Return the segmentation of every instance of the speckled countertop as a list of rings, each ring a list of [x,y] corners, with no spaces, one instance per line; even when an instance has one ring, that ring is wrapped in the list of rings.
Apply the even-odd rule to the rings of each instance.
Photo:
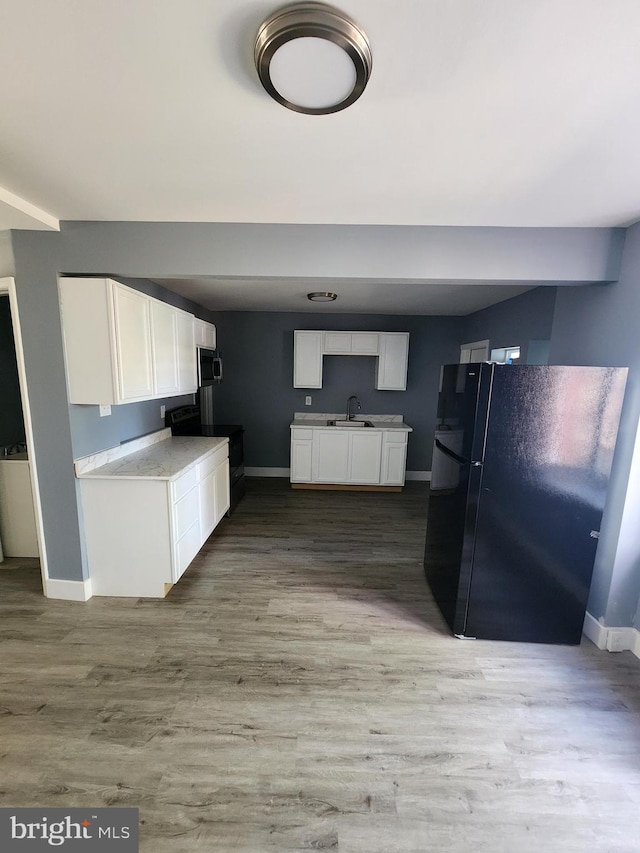
[[[110,478],[173,480],[193,466],[203,457],[229,443],[227,437],[186,437],[170,437],[122,456],[107,463],[84,471],[76,469],[77,477],[84,478],[112,479]]]
[[[337,429],[349,429],[349,427],[327,427],[327,420],[346,419],[346,415],[342,413],[307,413],[295,412],[293,421],[289,424],[291,428],[298,427],[332,428]],[[409,432],[414,430],[405,422],[402,415],[386,415],[364,414],[358,412],[354,420],[362,420],[371,422],[374,426],[366,429],[395,430]],[[363,430],[363,427],[353,427],[353,429]]]

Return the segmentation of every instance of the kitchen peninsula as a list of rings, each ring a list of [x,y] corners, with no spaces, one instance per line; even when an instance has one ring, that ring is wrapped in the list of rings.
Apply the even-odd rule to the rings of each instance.
[[[145,597],[163,597],[179,579],[229,508],[228,437],[172,437],[169,428],[75,461],[76,475],[80,480],[91,587],[93,595]]]
[[[408,434],[413,430],[405,423],[402,415],[361,415],[357,418],[349,419],[343,414],[297,412],[290,426],[291,444],[290,479],[292,488],[304,488],[400,491],[404,485]]]

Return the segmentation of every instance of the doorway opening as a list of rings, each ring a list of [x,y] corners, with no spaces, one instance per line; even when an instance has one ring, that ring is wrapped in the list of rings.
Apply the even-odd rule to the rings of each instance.
[[[0,371],[2,375],[2,414],[0,418],[0,559],[4,567],[39,567],[43,588],[46,592],[47,566],[32,427],[18,307],[14,279],[0,277]]]

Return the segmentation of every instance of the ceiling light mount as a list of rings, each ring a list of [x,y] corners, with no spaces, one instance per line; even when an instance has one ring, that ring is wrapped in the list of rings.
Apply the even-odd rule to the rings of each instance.
[[[370,45],[366,35],[354,21],[338,9],[320,2],[299,2],[281,8],[264,21],[257,34],[254,53],[255,65],[262,84],[271,97],[288,109],[310,115],[323,115],[338,112],[355,102],[365,89],[372,70],[372,57]]]
[[[312,292],[307,294],[307,300],[314,302],[331,302],[337,300],[337,294],[332,292]]]

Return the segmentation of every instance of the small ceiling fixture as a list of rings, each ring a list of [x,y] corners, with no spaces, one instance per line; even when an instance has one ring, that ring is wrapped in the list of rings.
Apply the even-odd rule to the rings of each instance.
[[[337,299],[337,294],[330,292],[312,292],[307,294],[308,300],[315,302],[329,302],[333,301]]]
[[[281,8],[264,21],[257,34],[254,53],[255,64],[261,83],[272,98],[291,110],[311,115],[329,114],[342,110],[356,101],[363,92],[371,74],[372,62],[371,48],[366,35],[354,21],[334,7],[318,2],[299,2]]]

